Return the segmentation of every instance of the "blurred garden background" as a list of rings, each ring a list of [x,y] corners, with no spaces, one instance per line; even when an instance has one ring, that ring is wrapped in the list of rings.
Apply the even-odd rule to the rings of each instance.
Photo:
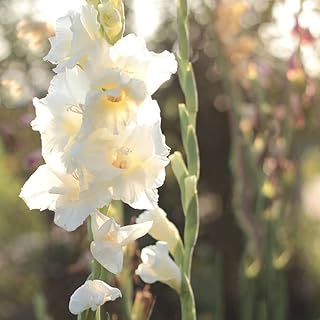
[[[193,283],[198,309],[198,320],[320,320],[320,119],[320,0],[191,0],[190,31],[193,61],[198,87],[200,104],[198,127],[201,158],[201,175],[199,188],[201,221],[200,234],[195,253],[193,272]],[[54,21],[79,4],[82,0],[0,0],[0,273],[0,320],[60,320],[75,319],[68,311],[69,296],[87,277],[90,258],[84,227],[70,234],[52,224],[53,214],[30,212],[18,196],[22,185],[42,161],[39,135],[31,130],[30,122],[34,117],[32,97],[44,97],[53,75],[50,64],[41,60],[49,48],[48,38],[54,34]],[[159,52],[165,49],[176,51],[177,39],[175,16],[175,2],[167,0],[126,0],[125,4],[127,13],[126,33],[135,32],[147,38],[149,49]],[[162,127],[172,151],[182,150],[177,106],[183,99],[177,78],[174,78],[156,93],[163,114]],[[141,298],[155,302],[152,319],[179,319],[178,298],[173,291],[161,284],[156,284],[141,291],[144,286],[138,278],[134,278],[133,288],[140,290]],[[168,168],[166,183],[160,190],[160,206],[165,209],[171,219],[180,227],[183,220],[178,188],[170,168]],[[139,213],[125,207],[125,220],[130,221]],[[109,312],[122,309],[121,302],[107,304]],[[132,270],[138,265],[138,259],[133,250]],[[151,238],[145,238],[139,244],[151,243]]]

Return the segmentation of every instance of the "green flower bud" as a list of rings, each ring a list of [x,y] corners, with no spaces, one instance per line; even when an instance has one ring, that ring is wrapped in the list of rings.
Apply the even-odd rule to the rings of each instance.
[[[122,1],[118,0],[106,0],[98,5],[99,18],[103,33],[105,37],[110,44],[113,44],[121,38],[123,34],[125,21],[124,16],[124,9]]]

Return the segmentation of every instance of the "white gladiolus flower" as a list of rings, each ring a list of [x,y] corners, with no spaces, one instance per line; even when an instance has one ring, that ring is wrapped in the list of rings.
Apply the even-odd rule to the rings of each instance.
[[[58,73],[64,70],[66,67],[71,68],[77,64],[85,61],[89,52],[101,38],[100,29],[100,25],[97,19],[98,11],[91,5],[85,5],[81,7],[80,13],[71,13],[57,20],[56,30],[56,34],[54,37],[50,38],[51,48],[48,54],[44,59],[58,65],[57,66],[54,71]]]
[[[158,54],[148,50],[144,38],[133,34],[129,34],[118,41],[114,46],[110,48],[110,52],[112,63],[124,72],[129,77],[141,80],[146,84],[147,91],[151,95],[165,82],[170,79],[171,75],[177,72],[177,63],[174,55],[168,51],[164,51]]]
[[[55,171],[47,165],[42,165],[34,172],[21,189],[20,197],[25,201],[29,209],[39,209],[42,211],[48,209],[55,212],[54,223],[68,231],[72,231],[79,227],[84,221],[96,208],[100,208],[110,201],[110,195],[100,186],[92,183],[89,189],[80,190],[80,186],[79,181],[76,176],[60,172]]]
[[[140,80],[129,78],[117,69],[95,69],[99,66],[94,66],[96,74],[90,73],[90,71],[86,70],[91,83],[90,93],[87,96],[84,109],[84,122],[82,134],[85,135],[99,128],[106,128],[113,134],[117,134],[127,126],[131,122],[136,122],[139,109],[144,105],[145,100],[152,100],[147,94],[145,84]],[[158,106],[153,104],[149,106],[156,110],[156,114],[160,114],[157,110]]]
[[[155,53],[147,49],[145,41],[142,37],[133,34],[129,34],[118,41],[112,46],[102,43],[89,53],[88,60],[95,64],[97,72],[107,69],[117,69],[119,70],[130,79],[137,79],[141,81],[145,84],[148,94],[151,95],[165,82],[170,79],[171,75],[177,72],[177,62],[174,55],[168,51],[164,51],[160,53]]]
[[[157,281],[162,282],[170,286],[179,292],[181,285],[181,273],[179,268],[169,255],[167,243],[162,241],[158,241],[155,245],[149,246],[142,249],[141,253],[141,257],[142,263],[137,267],[136,274],[140,276],[143,281],[151,284]]]
[[[91,216],[93,238],[94,240],[91,244],[91,251],[93,256],[104,268],[113,273],[118,273],[122,270],[123,264],[123,252],[122,247],[123,247],[148,233],[152,225],[152,222],[147,222],[121,227],[113,219],[106,216],[97,211]]]
[[[85,101],[86,94],[88,91],[88,82],[85,73],[77,66],[72,69],[66,69],[66,71],[55,76],[51,82],[48,94],[44,99],[34,98],[34,104],[36,111],[36,117],[31,123],[33,130],[41,132],[42,148],[42,154],[45,159],[53,153],[58,153],[62,155],[67,167],[70,165],[65,154],[66,149],[72,144],[78,133],[82,123],[82,106]]]
[[[84,123],[82,133],[85,135],[99,128],[109,128],[112,134],[117,134],[127,126],[131,122],[139,122],[139,114],[145,113],[144,120],[144,124],[155,122],[155,117],[157,116],[156,121],[160,119],[159,107],[155,102],[151,102],[151,95],[158,89],[161,84],[169,79],[171,75],[177,71],[177,63],[173,54],[166,51],[159,54],[148,51],[144,40],[132,34],[131,34],[118,41],[115,45],[111,46],[105,43],[101,43],[88,53],[88,59],[84,69],[90,82],[90,92],[87,97],[84,110]],[[147,105],[150,110],[146,110]]]
[[[86,310],[90,308],[93,312],[100,306],[109,301],[113,301],[117,299],[122,297],[121,292],[118,288],[115,288],[100,280],[88,280],[73,293],[70,299],[69,305],[69,309],[72,314],[77,315]]]
[[[95,132],[86,139],[78,144],[74,151],[73,158],[79,170],[86,168],[95,178],[102,185],[104,185],[114,200],[121,200],[136,209],[152,209],[157,206],[158,198],[158,194],[157,189],[164,183],[165,175],[165,168],[169,161],[167,157],[170,149],[165,144],[164,136],[162,135],[159,121],[151,126],[134,126],[129,128],[120,135],[115,136],[102,129]]]
[[[165,211],[158,207],[157,208],[141,213],[138,217],[136,221],[139,223],[150,221],[154,222],[151,229],[150,229],[149,233],[153,238],[157,240],[161,240],[167,242],[169,249],[169,251],[173,254],[177,245],[180,240],[179,232],[174,224],[168,219]]]

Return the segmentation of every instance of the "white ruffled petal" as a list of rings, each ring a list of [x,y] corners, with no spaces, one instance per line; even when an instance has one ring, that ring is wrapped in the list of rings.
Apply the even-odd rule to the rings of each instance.
[[[69,172],[73,172],[72,163],[72,156],[69,152],[79,132],[82,122],[82,104],[84,103],[85,97],[88,91],[88,82],[85,73],[79,67],[75,67],[55,76],[51,82],[48,95],[42,99],[34,99],[34,104],[36,111],[36,117],[31,124],[33,129],[39,131],[41,135],[42,145],[42,152],[43,156],[46,161],[50,157],[52,153],[59,153],[62,160]]]
[[[90,214],[92,209],[87,207],[79,206],[78,204],[70,203],[71,204],[67,204],[62,207],[58,208],[55,212],[54,221],[56,225],[64,229],[69,232],[73,231],[83,224],[86,219]]]
[[[155,208],[158,204],[159,195],[158,194],[158,190],[156,189],[147,189],[139,193],[136,200],[131,202],[130,201],[130,206],[135,209],[142,210],[147,209],[145,210],[150,210]]]
[[[87,6],[82,6],[81,11],[81,16],[80,18],[83,26],[89,36],[92,40],[96,39],[99,35],[100,24],[99,23],[97,18],[98,14],[97,10],[91,5],[85,5]]]
[[[158,89],[162,84],[170,79],[172,74],[175,74],[177,71],[177,62],[174,55],[167,51],[158,54],[156,53],[151,53],[149,72],[147,74],[146,80],[148,91],[151,94],[158,90]]]
[[[94,311],[100,306],[109,301],[113,301],[122,296],[121,291],[117,288],[112,287],[100,280],[88,280],[72,294],[69,304],[69,309],[71,313],[77,315],[84,311],[88,309],[92,309]]]
[[[140,106],[137,115],[137,123],[140,125],[144,125],[153,124],[160,121],[160,108],[157,101],[156,100],[152,100],[147,98]]]
[[[120,273],[123,267],[123,254],[122,247],[118,244],[114,243],[102,242],[92,242],[90,247],[93,257],[106,269],[111,272],[115,274]]]
[[[86,74],[80,67],[77,66],[71,69],[66,69],[65,74],[66,72],[66,81],[68,92],[69,95],[71,99],[73,99],[75,104],[84,104],[86,96],[89,90],[89,81]]]
[[[145,235],[149,232],[151,228],[153,223],[152,221],[148,221],[148,222],[139,223],[122,227],[120,228],[120,232],[125,233],[125,238],[121,243],[122,247],[133,241],[144,236]]]
[[[56,64],[60,62],[60,61],[64,61],[69,54],[71,47],[72,36],[72,32],[70,28],[72,23],[73,14],[71,14],[58,19],[56,25],[56,35],[48,40],[51,42],[51,48],[47,55],[43,59],[49,61],[52,63]]]
[[[50,193],[50,191],[54,185],[59,187],[64,186],[62,182],[50,169],[47,165],[41,165],[30,177],[24,185],[21,190],[20,196],[25,202],[30,209],[36,209],[43,210],[47,209],[51,210],[55,210],[57,201],[61,195]]]
[[[95,210],[91,215],[91,227],[94,238],[95,240],[97,235],[99,230],[110,218],[103,214],[97,210]]]
[[[135,78],[140,79],[146,83],[147,91],[151,95],[165,82],[170,79],[171,75],[177,72],[177,62],[174,55],[167,51],[160,53],[155,53],[148,50],[146,46],[145,40],[141,37],[133,34],[129,34],[118,41],[111,50],[112,50],[112,56],[115,64],[118,65]]]
[[[62,200],[59,207],[55,211],[55,215],[54,222],[59,226],[63,228],[67,231],[73,231],[83,224],[87,217],[91,214],[98,208],[102,207],[110,202],[110,198],[107,193],[102,190],[98,190],[94,193],[90,191],[79,192],[79,199],[75,201],[71,200],[66,197]]]

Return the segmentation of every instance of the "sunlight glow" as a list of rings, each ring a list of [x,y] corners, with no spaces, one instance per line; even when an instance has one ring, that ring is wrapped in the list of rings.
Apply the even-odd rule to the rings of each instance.
[[[12,6],[14,10],[18,17],[24,17],[30,15],[32,12],[32,17],[38,20],[47,22],[52,25],[55,25],[56,20],[61,17],[67,14],[69,11],[79,7],[79,5],[84,4],[86,0],[66,0],[68,1],[58,0],[53,1],[51,0],[41,0],[29,1],[13,0],[13,4]]]
[[[134,14],[134,29],[135,33],[142,36],[147,39],[150,39],[156,31],[159,25],[162,11],[161,9],[163,6],[162,0],[134,0],[133,6]]]
[[[69,11],[79,7],[80,5],[85,3],[85,1],[81,0],[69,0],[65,1],[59,0],[54,1],[50,0],[39,0],[37,1],[36,10],[36,16],[38,16],[43,20],[51,24],[55,24],[55,22],[58,18],[63,16],[67,14]]]

